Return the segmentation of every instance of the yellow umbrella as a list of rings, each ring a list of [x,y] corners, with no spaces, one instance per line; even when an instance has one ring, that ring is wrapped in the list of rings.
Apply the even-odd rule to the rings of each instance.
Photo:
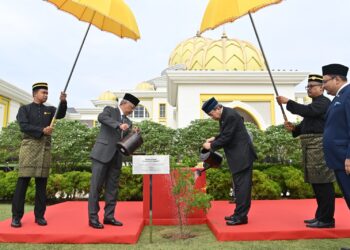
[[[57,8],[73,15],[82,21],[88,22],[89,24],[72,68],[63,92],[65,92],[68,86],[75,67],[90,28],[93,25],[102,30],[116,35],[122,38],[126,37],[135,40],[139,39],[140,37],[138,26],[134,16],[129,7],[125,4],[123,0],[43,0],[45,1],[54,4]]]
[[[140,38],[138,27],[134,16],[130,9],[123,0],[44,0],[55,5],[59,9],[69,13],[81,20],[89,23],[104,31],[107,31],[118,36],[122,38],[125,37],[130,38],[136,40]]]
[[[201,23],[200,33],[210,29],[214,29],[219,26],[223,24],[228,22],[232,22],[237,19],[249,13],[253,13],[262,8],[272,4],[276,4],[281,2],[283,0],[211,0],[207,7]]]
[[[263,55],[268,72],[275,92],[277,96],[279,95],[267,60],[262,46],[254,23],[251,13],[255,12],[260,9],[269,5],[280,3],[283,0],[211,0],[208,4],[204,15],[202,21],[200,29],[200,33],[210,29],[214,29],[219,26],[228,22],[232,22],[241,17],[247,14],[249,15],[252,24],[261,50]],[[282,105],[280,103],[280,107],[285,121],[287,121],[286,115]]]

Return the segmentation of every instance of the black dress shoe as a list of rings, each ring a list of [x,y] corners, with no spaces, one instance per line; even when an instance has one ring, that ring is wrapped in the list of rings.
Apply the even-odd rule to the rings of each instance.
[[[123,226],[123,223],[113,218],[114,219],[104,219],[103,222],[105,224],[107,224],[115,226]]]
[[[17,218],[12,218],[11,227],[18,228],[22,226],[21,221],[21,219]]]
[[[304,220],[304,223],[308,224],[316,222],[318,220],[315,218],[311,219]]]
[[[248,217],[238,218],[240,217],[234,217],[233,220],[230,220],[226,221],[226,225],[232,226],[246,224],[248,223]]]
[[[317,221],[313,223],[311,223],[306,225],[306,227],[315,228],[333,228],[335,227],[335,223],[334,221],[330,222],[325,222]]]
[[[41,226],[46,226],[47,225],[47,221],[43,218],[35,218],[35,223],[36,223]]]
[[[232,215],[226,216],[223,218],[226,220],[232,220],[236,217],[233,213]]]
[[[96,229],[102,229],[104,228],[103,224],[102,224],[97,220],[89,220],[89,226]]]

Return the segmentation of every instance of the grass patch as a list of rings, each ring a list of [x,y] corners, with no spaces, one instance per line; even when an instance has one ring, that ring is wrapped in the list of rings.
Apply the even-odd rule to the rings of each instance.
[[[188,250],[192,249],[207,250],[231,249],[240,250],[250,250],[254,249],[259,250],[274,250],[278,249],[289,250],[340,250],[341,246],[350,248],[350,238],[342,239],[326,239],[308,240],[254,241],[228,242],[220,242],[216,240],[214,236],[206,225],[196,225],[194,226],[187,226],[186,230],[197,237],[185,239],[166,239],[163,235],[169,235],[180,230],[175,226],[153,226],[153,243],[150,243],[149,235],[150,233],[150,227],[146,226],[143,231],[138,243],[134,245],[112,244],[29,244],[7,243],[0,243],[0,250],[16,250],[20,249],[33,250],[111,250],[121,249],[154,250],[174,250],[183,249]],[[0,204],[0,221],[11,217],[11,205],[7,204]],[[33,206],[27,205],[26,211],[32,210]]]

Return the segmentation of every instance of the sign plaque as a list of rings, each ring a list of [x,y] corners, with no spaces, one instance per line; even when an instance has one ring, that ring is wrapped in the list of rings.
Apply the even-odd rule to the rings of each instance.
[[[132,158],[133,174],[169,174],[170,170],[169,155],[134,155]]]

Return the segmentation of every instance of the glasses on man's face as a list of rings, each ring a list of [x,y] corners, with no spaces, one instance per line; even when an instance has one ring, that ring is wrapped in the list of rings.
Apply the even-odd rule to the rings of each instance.
[[[327,82],[334,79],[334,77],[331,77],[331,78],[323,80],[322,82],[323,84],[327,84]]]
[[[321,86],[316,84],[313,85],[309,84],[311,85],[307,85],[305,88],[306,90],[311,89],[316,86]]]

